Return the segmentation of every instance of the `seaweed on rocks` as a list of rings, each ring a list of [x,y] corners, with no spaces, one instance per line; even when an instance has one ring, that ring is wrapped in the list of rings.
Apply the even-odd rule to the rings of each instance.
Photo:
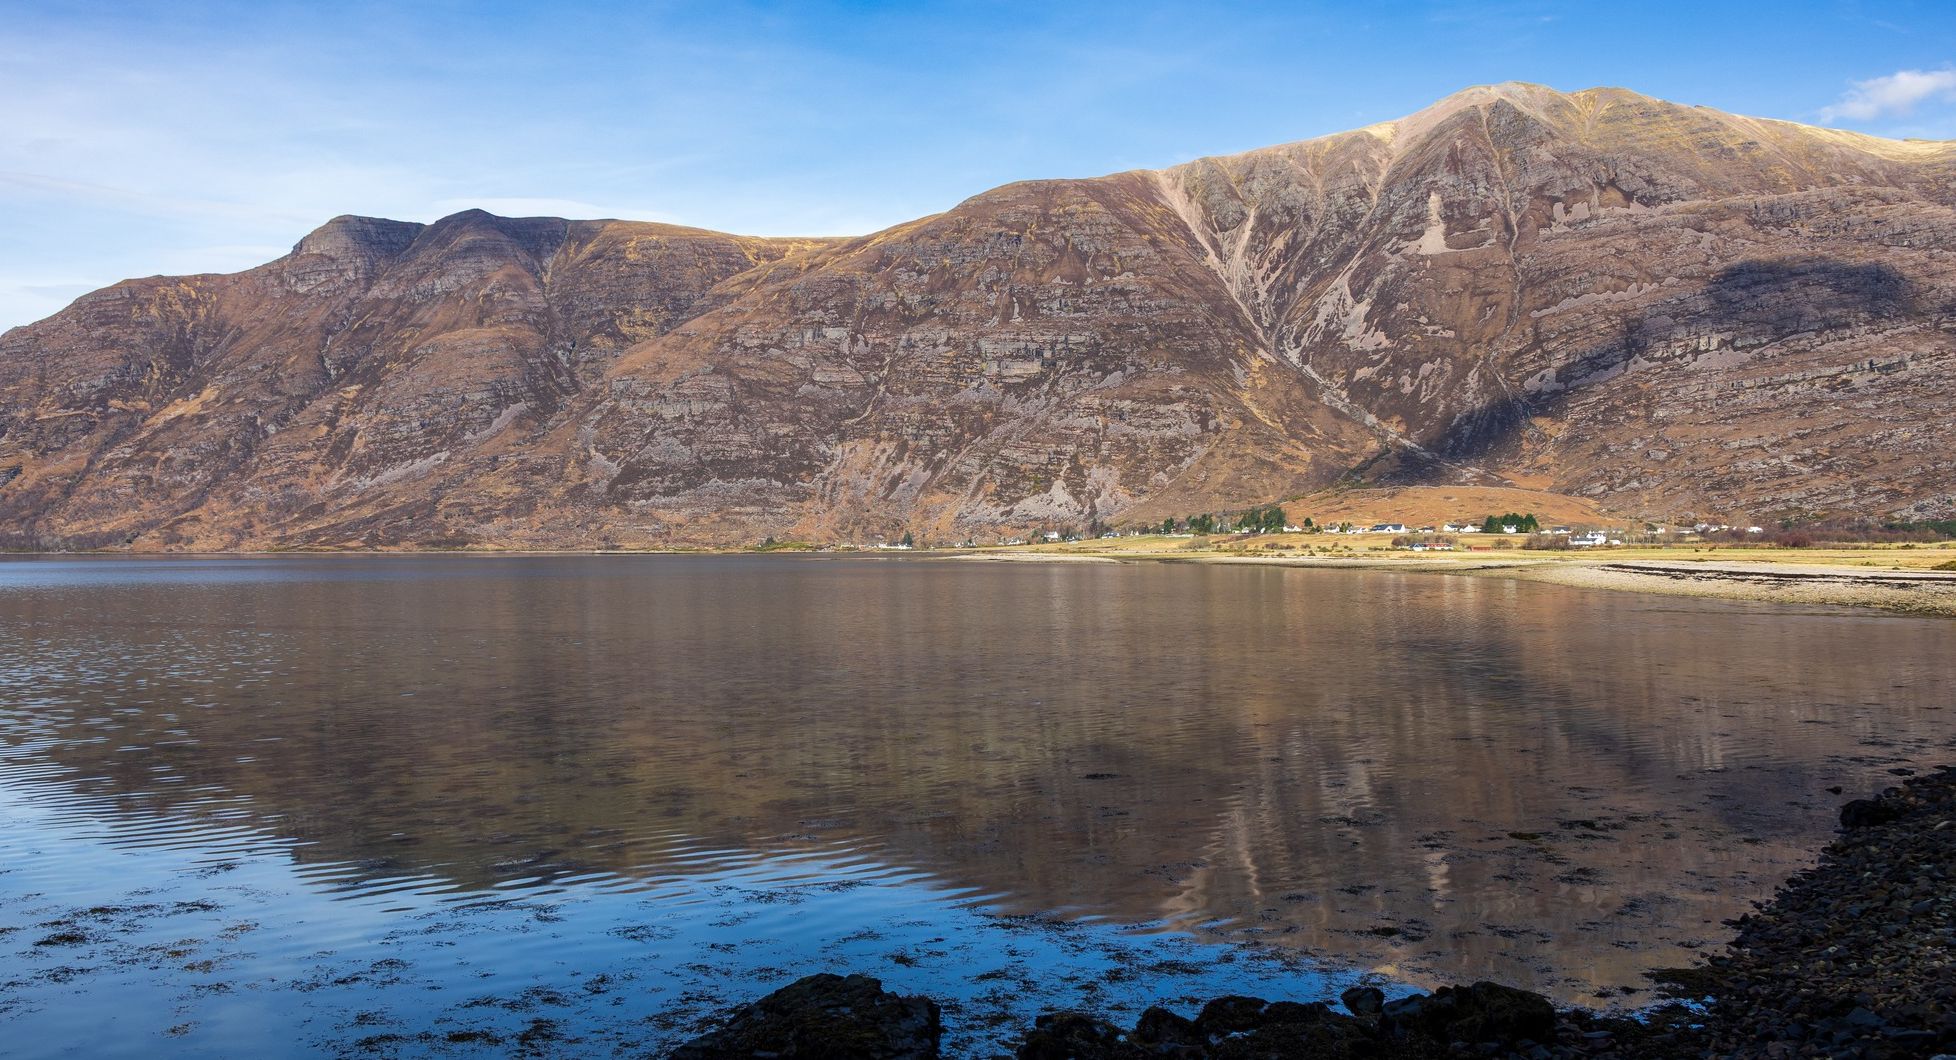
[[[673,1051],[673,1060],[710,1060],[722,1057],[776,1057],[809,1060],[920,1060],[938,1056],[942,1030],[939,1006],[928,998],[885,992],[879,980],[863,975],[840,976],[824,973],[808,976],[735,1011],[722,1027]]]
[[[1234,996],[1212,999],[1192,1021],[1158,1008],[1148,1009],[1131,1032],[1084,1013],[1064,1012],[1041,1016],[1018,1051],[1019,1060],[1141,1060],[1154,1057],[1222,1058],[1305,1057],[1327,1060],[1412,1060],[1456,1056],[1572,1057],[1634,1054],[1619,1051],[1622,1041],[1640,1036],[1635,1021],[1562,1016],[1544,996],[1486,981],[1385,1002],[1377,989],[1358,988],[1345,992],[1343,1013],[1321,1002],[1303,1003]]]
[[[1023,1060],[1140,1060],[1155,1057],[1196,1058],[1304,1057],[1347,1060],[1481,1056],[1563,1057],[1648,1055],[1621,1049],[1640,1038],[1642,1028],[1633,1021],[1559,1013],[1545,997],[1520,989],[1484,982],[1386,1002],[1376,988],[1347,990],[1342,1013],[1321,1002],[1269,1001],[1235,994],[1210,1000],[1192,1020],[1159,1007],[1148,1008],[1130,1031],[1086,1012],[1051,1012],[1038,1017],[1016,1053]],[[810,976],[737,1011],[721,1029],[681,1047],[671,1055],[678,1060],[743,1057],[937,1057],[935,1008],[924,998],[907,998],[882,991],[876,979],[824,975]]]

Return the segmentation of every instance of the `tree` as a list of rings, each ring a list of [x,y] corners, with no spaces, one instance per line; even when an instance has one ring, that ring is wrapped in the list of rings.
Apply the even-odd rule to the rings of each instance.
[[[1499,516],[1489,515],[1482,526],[1482,532],[1491,534],[1506,532],[1506,528],[1513,527],[1516,533],[1534,533],[1540,529],[1539,520],[1531,513],[1518,513],[1510,512]]]
[[[1177,524],[1175,518],[1171,516],[1164,519],[1161,525],[1160,533],[1164,535],[1174,534]]]
[[[914,547],[914,539],[911,532],[906,531],[901,540],[901,545],[906,548]]]
[[[1309,531],[1314,531],[1316,528],[1311,517],[1306,517],[1301,525],[1304,530]]]

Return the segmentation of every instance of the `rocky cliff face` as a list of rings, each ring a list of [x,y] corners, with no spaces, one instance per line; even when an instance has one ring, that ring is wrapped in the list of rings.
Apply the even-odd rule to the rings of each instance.
[[[1583,495],[1626,513],[1949,515],[1956,507],[1956,457],[1937,434],[1956,387],[1956,144],[1890,141],[1679,106],[1608,88],[1573,94],[1509,84],[1466,91],[1398,123],[1154,172],[1006,185],[935,216],[855,240],[755,240],[663,225],[458,215],[429,226],[351,217],[330,222],[277,262],[238,275],[128,281],[0,339],[0,521],[16,544],[253,547],[302,544],[595,546],[922,534],[944,538],[1265,502],[1345,479],[1505,483]]]
[[[394,512],[398,535],[346,537],[370,545],[460,543],[434,516],[450,486],[443,465],[469,455],[493,470],[506,440],[560,416],[632,345],[665,332],[698,309],[718,282],[820,241],[751,239],[656,224],[496,218],[476,210],[424,225],[342,216],[308,236],[283,259],[241,274],[129,281],[84,297],[58,315],[0,338],[0,465],[19,469],[0,492],[0,515],[15,544],[232,547],[333,540],[331,528],[375,511]]]
[[[1956,248],[1956,145],[1900,143],[1666,104],[1617,89],[1565,95],[1529,85],[1468,90],[1410,119],[1341,136],[1178,167],[1160,180],[1256,330],[1267,355],[1302,372],[1394,441],[1378,474],[1429,475],[1433,464],[1476,467],[1518,483],[1592,496],[1621,508],[1657,513],[1711,507],[1761,512],[1949,510],[1956,466],[1937,448],[1911,403],[1945,401],[1956,297],[1948,254]]]

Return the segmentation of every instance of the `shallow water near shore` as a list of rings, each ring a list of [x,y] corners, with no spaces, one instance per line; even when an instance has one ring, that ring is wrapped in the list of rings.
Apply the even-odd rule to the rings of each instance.
[[[1875,788],[1956,748],[1956,622],[1870,613],[1675,599],[1484,579],[1245,566],[945,563],[917,557],[365,557],[0,560],[0,1009],[13,1055],[472,1054],[635,1051],[690,1036],[703,1017],[816,970],[860,971],[945,1001],[953,1050],[983,1054],[1044,1008],[1084,1006],[1114,1013],[1230,992],[1318,999],[1364,976],[1403,989],[1488,977],[1582,1004],[1637,1006],[1642,970],[1687,962],[1825,841],[1839,796]]]

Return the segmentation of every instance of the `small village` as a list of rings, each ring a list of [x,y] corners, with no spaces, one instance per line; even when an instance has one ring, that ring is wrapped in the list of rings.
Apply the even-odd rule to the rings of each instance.
[[[991,541],[973,537],[955,543],[954,548],[973,549],[1151,538],[1195,541],[1222,537],[1239,543],[1274,535],[1317,535],[1360,539],[1375,550],[1384,536],[1386,548],[1414,552],[1484,551],[1518,547],[1532,550],[1605,549],[1631,545],[1654,546],[1704,541],[1716,538],[1763,541],[1769,533],[1764,526],[1700,522],[1689,525],[1596,526],[1542,525],[1533,513],[1490,514],[1478,520],[1463,517],[1438,524],[1326,522],[1321,524],[1309,517],[1293,523],[1279,507],[1273,506],[1233,516],[1204,514],[1166,520],[1155,526],[1115,528],[1093,527],[1084,532],[1072,528],[1042,529],[1026,535],[1006,535]],[[906,551],[928,546],[906,532],[900,540],[875,543],[876,550]]]

